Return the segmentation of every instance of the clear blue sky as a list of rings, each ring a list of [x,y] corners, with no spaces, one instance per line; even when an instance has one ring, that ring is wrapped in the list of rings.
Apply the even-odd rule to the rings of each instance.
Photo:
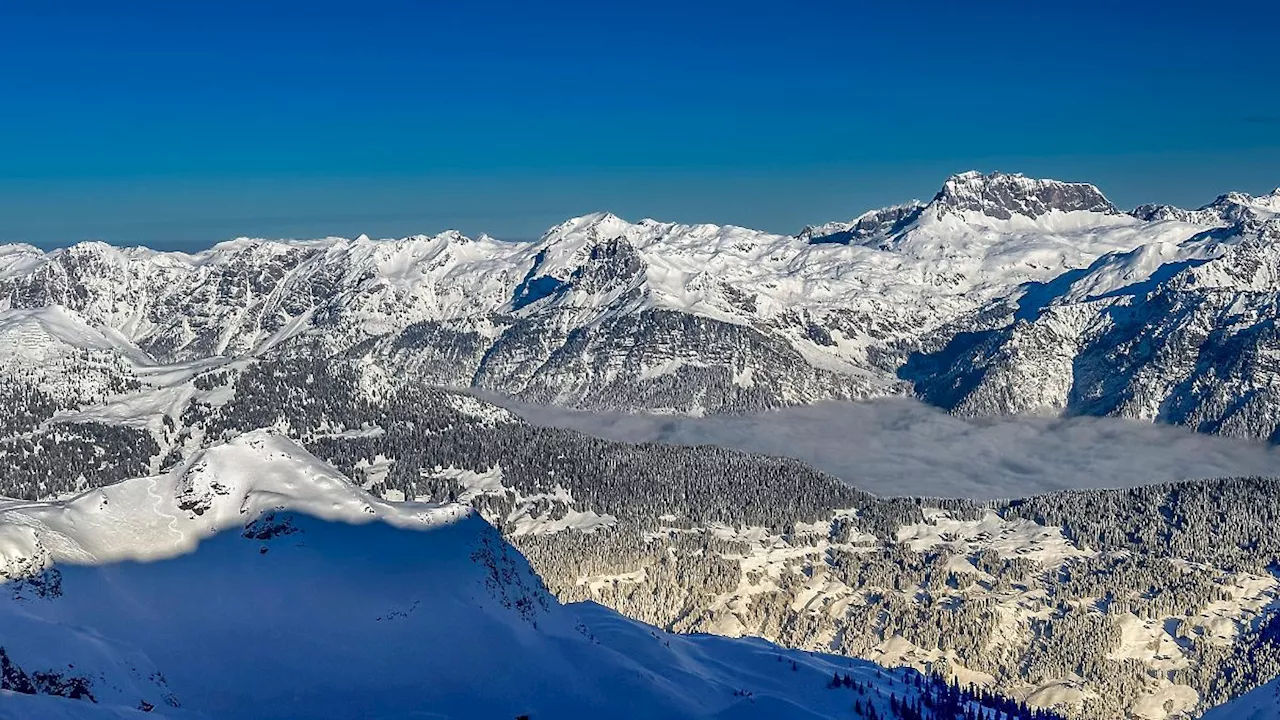
[[[567,216],[606,208],[631,219],[728,222],[784,232],[935,192],[946,175],[970,168],[1093,181],[1122,206],[1155,200],[1197,205],[1230,188],[1258,193],[1280,184],[1280,101],[1275,50],[1280,13],[1272,3],[1038,2],[625,3],[387,2],[116,2],[9,0],[0,8],[0,240],[60,245],[88,238],[189,249],[234,236],[400,235],[454,228],[512,238],[532,237]]]

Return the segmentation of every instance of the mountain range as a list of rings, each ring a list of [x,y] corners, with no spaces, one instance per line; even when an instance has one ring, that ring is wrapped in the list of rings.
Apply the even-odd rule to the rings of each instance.
[[[292,352],[359,355],[387,373],[412,375],[430,384],[483,389],[527,401],[593,409],[649,410],[701,414],[910,393],[959,414],[1086,414],[1124,416],[1182,424],[1207,432],[1269,438],[1276,432],[1273,357],[1279,192],[1257,198],[1232,192],[1195,211],[1152,205],[1122,213],[1091,185],[1031,179],[1018,175],[966,173],[949,178],[935,197],[782,236],[730,226],[625,221],[605,213],[575,218],[552,228],[537,242],[513,243],[449,233],[384,241],[333,238],[311,241],[234,240],[193,255],[86,243],[47,253],[22,244],[0,248],[0,354],[21,363],[24,348],[69,346],[99,355],[102,364],[179,362]],[[92,377],[57,391],[82,398],[95,392]],[[120,382],[106,367],[101,382]]]
[[[49,252],[21,244],[0,249],[0,496],[0,570],[9,596],[0,638],[0,715],[83,717],[252,717],[272,704],[316,716],[526,716],[747,717],[916,717],[916,700],[957,717],[1049,717],[1187,719],[1223,702],[1253,703],[1279,673],[1280,498],[1270,477],[1228,477],[1051,493],[1020,499],[878,497],[796,460],[707,445],[633,444],[532,424],[500,406],[712,416],[907,394],[960,417],[1099,416],[1177,424],[1201,433],[1280,441],[1280,344],[1274,330],[1280,306],[1280,191],[1259,197],[1231,192],[1196,210],[1147,205],[1124,213],[1092,185],[967,172],[948,179],[936,196],[781,235],[728,226],[625,221],[605,212],[567,220],[531,243],[447,233],[398,239],[233,240],[193,254],[85,243]],[[922,418],[899,398],[879,402],[908,426]],[[500,689],[477,699],[477,679],[497,673]],[[1028,473],[1007,457],[1001,471]]]

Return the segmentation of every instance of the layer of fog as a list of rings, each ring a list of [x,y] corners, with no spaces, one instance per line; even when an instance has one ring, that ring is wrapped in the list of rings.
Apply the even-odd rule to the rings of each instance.
[[[533,424],[570,429],[613,440],[691,445],[711,444],[803,460],[860,488],[882,496],[967,497],[977,499],[1020,497],[1069,488],[1126,487],[1174,480],[1242,475],[1280,475],[1280,448],[1260,442],[1196,434],[1182,428],[1114,418],[959,418],[914,400],[895,398],[855,403],[833,402],[759,413],[705,417],[588,412],[521,404],[490,397]]]

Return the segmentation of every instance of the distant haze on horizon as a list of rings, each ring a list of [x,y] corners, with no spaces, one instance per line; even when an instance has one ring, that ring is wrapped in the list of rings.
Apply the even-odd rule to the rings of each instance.
[[[651,3],[607,6],[580,0],[532,6],[521,3],[255,3],[233,0],[206,7],[150,1],[117,5],[73,0],[57,4],[13,4],[0,10],[0,64],[22,70],[0,75],[0,240],[54,247],[89,239],[193,251],[236,236],[299,238],[431,234],[450,228],[507,239],[529,239],[567,218],[605,209],[627,219],[733,224],[781,233],[934,194],[947,176],[972,168],[1095,183],[1122,209],[1151,201],[1196,207],[1231,189],[1260,194],[1280,185],[1280,93],[1274,92],[1273,32],[1280,10],[1264,3],[1237,14],[1148,2],[1041,5],[998,1],[971,8],[933,0],[897,4]]]

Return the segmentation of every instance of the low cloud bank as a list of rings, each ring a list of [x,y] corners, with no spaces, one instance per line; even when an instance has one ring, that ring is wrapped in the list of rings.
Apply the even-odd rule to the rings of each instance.
[[[936,496],[981,499],[1020,497],[1065,489],[1132,486],[1186,479],[1246,475],[1280,476],[1280,448],[1259,442],[1197,434],[1179,427],[1113,418],[958,418],[912,399],[894,398],[855,403],[830,402],[767,412],[699,418],[665,415],[587,412],[516,403],[506,399],[486,398],[504,405],[532,424],[570,429],[613,440],[691,445],[711,444],[803,460],[859,488],[883,496]]]

